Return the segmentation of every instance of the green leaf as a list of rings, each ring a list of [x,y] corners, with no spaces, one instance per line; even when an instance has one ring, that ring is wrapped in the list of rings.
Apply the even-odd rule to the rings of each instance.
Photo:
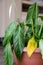
[[[23,48],[24,50],[24,29],[22,24],[22,27],[20,23],[16,28],[15,32],[14,33],[13,38],[14,50],[18,59],[21,59]]]
[[[43,16],[39,16],[41,19],[43,22]]]
[[[3,41],[3,45],[6,45],[11,39],[14,31],[16,27],[16,22],[14,20],[8,27],[5,32],[4,40]]]
[[[38,21],[38,7],[37,3],[32,4],[30,7],[29,7],[26,19],[26,26],[27,24],[30,29],[30,27],[31,27],[31,31],[30,32],[32,31],[34,38],[37,34],[36,35],[37,31]],[[28,25],[31,25],[31,26],[30,26]],[[31,37],[31,36],[30,35],[30,37]]]
[[[43,32],[43,16],[40,16],[40,17],[42,21],[41,25],[40,26],[39,33],[38,35],[41,39],[42,38]]]
[[[42,30],[41,39],[43,39],[43,28]]]
[[[43,32],[42,33],[43,25],[42,23],[41,25],[38,36],[41,37],[41,35]]]
[[[42,38],[39,42],[39,46],[42,56],[42,60],[43,58],[43,40]]]
[[[36,2],[35,4],[34,8],[35,6],[33,14],[33,19],[35,26],[38,25],[38,13],[39,13],[38,9],[39,11],[38,6]]]
[[[28,41],[33,35],[32,28],[33,27],[29,26],[26,32],[25,39],[25,44],[26,46]]]
[[[39,38],[38,35],[39,31],[41,26],[40,25],[36,25],[38,26],[34,27],[35,35],[35,37]]]
[[[40,25],[36,25],[38,26],[34,27],[34,31],[35,35],[34,33],[35,39],[37,42],[37,47],[39,47],[39,39],[40,39],[39,35],[39,31],[41,26]]]
[[[5,65],[13,65],[13,56],[10,43],[8,43],[5,48],[4,51],[4,59]]]
[[[35,3],[31,5],[28,10],[26,20],[26,24],[32,24],[32,22],[36,25],[38,24],[38,8],[37,3]],[[35,22],[33,22],[33,21],[34,21]]]
[[[40,16],[40,17],[42,21],[39,33],[39,35],[41,38],[42,40],[43,38],[43,16]]]
[[[41,24],[36,26],[35,29],[35,37],[39,44],[39,39],[43,39],[43,16],[40,16],[40,17],[42,21],[42,23]],[[38,44],[38,46],[39,46],[39,45]]]

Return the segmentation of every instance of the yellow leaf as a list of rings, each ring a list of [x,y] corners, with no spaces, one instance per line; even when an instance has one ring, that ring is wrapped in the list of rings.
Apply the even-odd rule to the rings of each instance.
[[[28,42],[27,49],[27,53],[28,57],[31,57],[32,53],[34,52],[37,47],[37,43],[34,38],[33,36]]]

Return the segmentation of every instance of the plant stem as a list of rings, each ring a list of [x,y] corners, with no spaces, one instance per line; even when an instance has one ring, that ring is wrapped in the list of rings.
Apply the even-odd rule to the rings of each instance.
[[[32,26],[33,36],[34,38],[34,25],[32,21]]]
[[[43,21],[42,23],[39,31],[39,35],[38,36],[40,37],[43,26]]]

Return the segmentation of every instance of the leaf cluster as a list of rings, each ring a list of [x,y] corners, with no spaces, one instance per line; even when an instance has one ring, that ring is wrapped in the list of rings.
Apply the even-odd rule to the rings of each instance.
[[[17,20],[12,22],[8,27],[5,32],[5,34],[3,42],[4,48],[4,57],[5,65],[13,65],[13,58],[12,47],[11,49],[13,43],[14,48],[14,51],[16,55],[19,60],[21,59],[23,50],[26,44],[27,47],[27,43],[29,39],[33,36],[34,36],[34,37],[37,42],[37,46],[39,47],[40,45],[39,44],[39,40],[42,39],[43,39],[43,17],[40,16],[41,20],[42,20],[42,24],[39,25],[38,22],[38,16],[39,18],[38,13],[39,15],[38,11],[38,7],[37,3],[35,3],[31,5],[28,10],[26,18],[26,24],[24,24],[24,23]],[[15,23],[18,21],[18,24]],[[26,29],[25,31],[25,27],[26,25]],[[25,34],[25,32],[26,32],[26,33]],[[41,48],[41,47],[40,46],[40,48]],[[42,53],[42,52],[41,51],[41,53]]]

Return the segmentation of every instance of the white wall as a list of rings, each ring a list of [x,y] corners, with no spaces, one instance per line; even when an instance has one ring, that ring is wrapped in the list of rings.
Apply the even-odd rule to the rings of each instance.
[[[3,37],[5,32],[5,30],[12,21],[14,19],[18,17],[19,18],[21,18],[21,0],[0,0],[0,37]],[[13,6],[12,11],[11,18],[9,20],[9,7],[11,4],[11,3],[15,2],[17,9],[17,10],[16,12],[14,7]]]
[[[5,28],[4,26],[6,25],[4,25],[5,21],[5,16],[4,11],[5,13],[3,5],[4,5],[4,4],[3,0],[0,0],[0,37],[4,37],[3,36]]]

